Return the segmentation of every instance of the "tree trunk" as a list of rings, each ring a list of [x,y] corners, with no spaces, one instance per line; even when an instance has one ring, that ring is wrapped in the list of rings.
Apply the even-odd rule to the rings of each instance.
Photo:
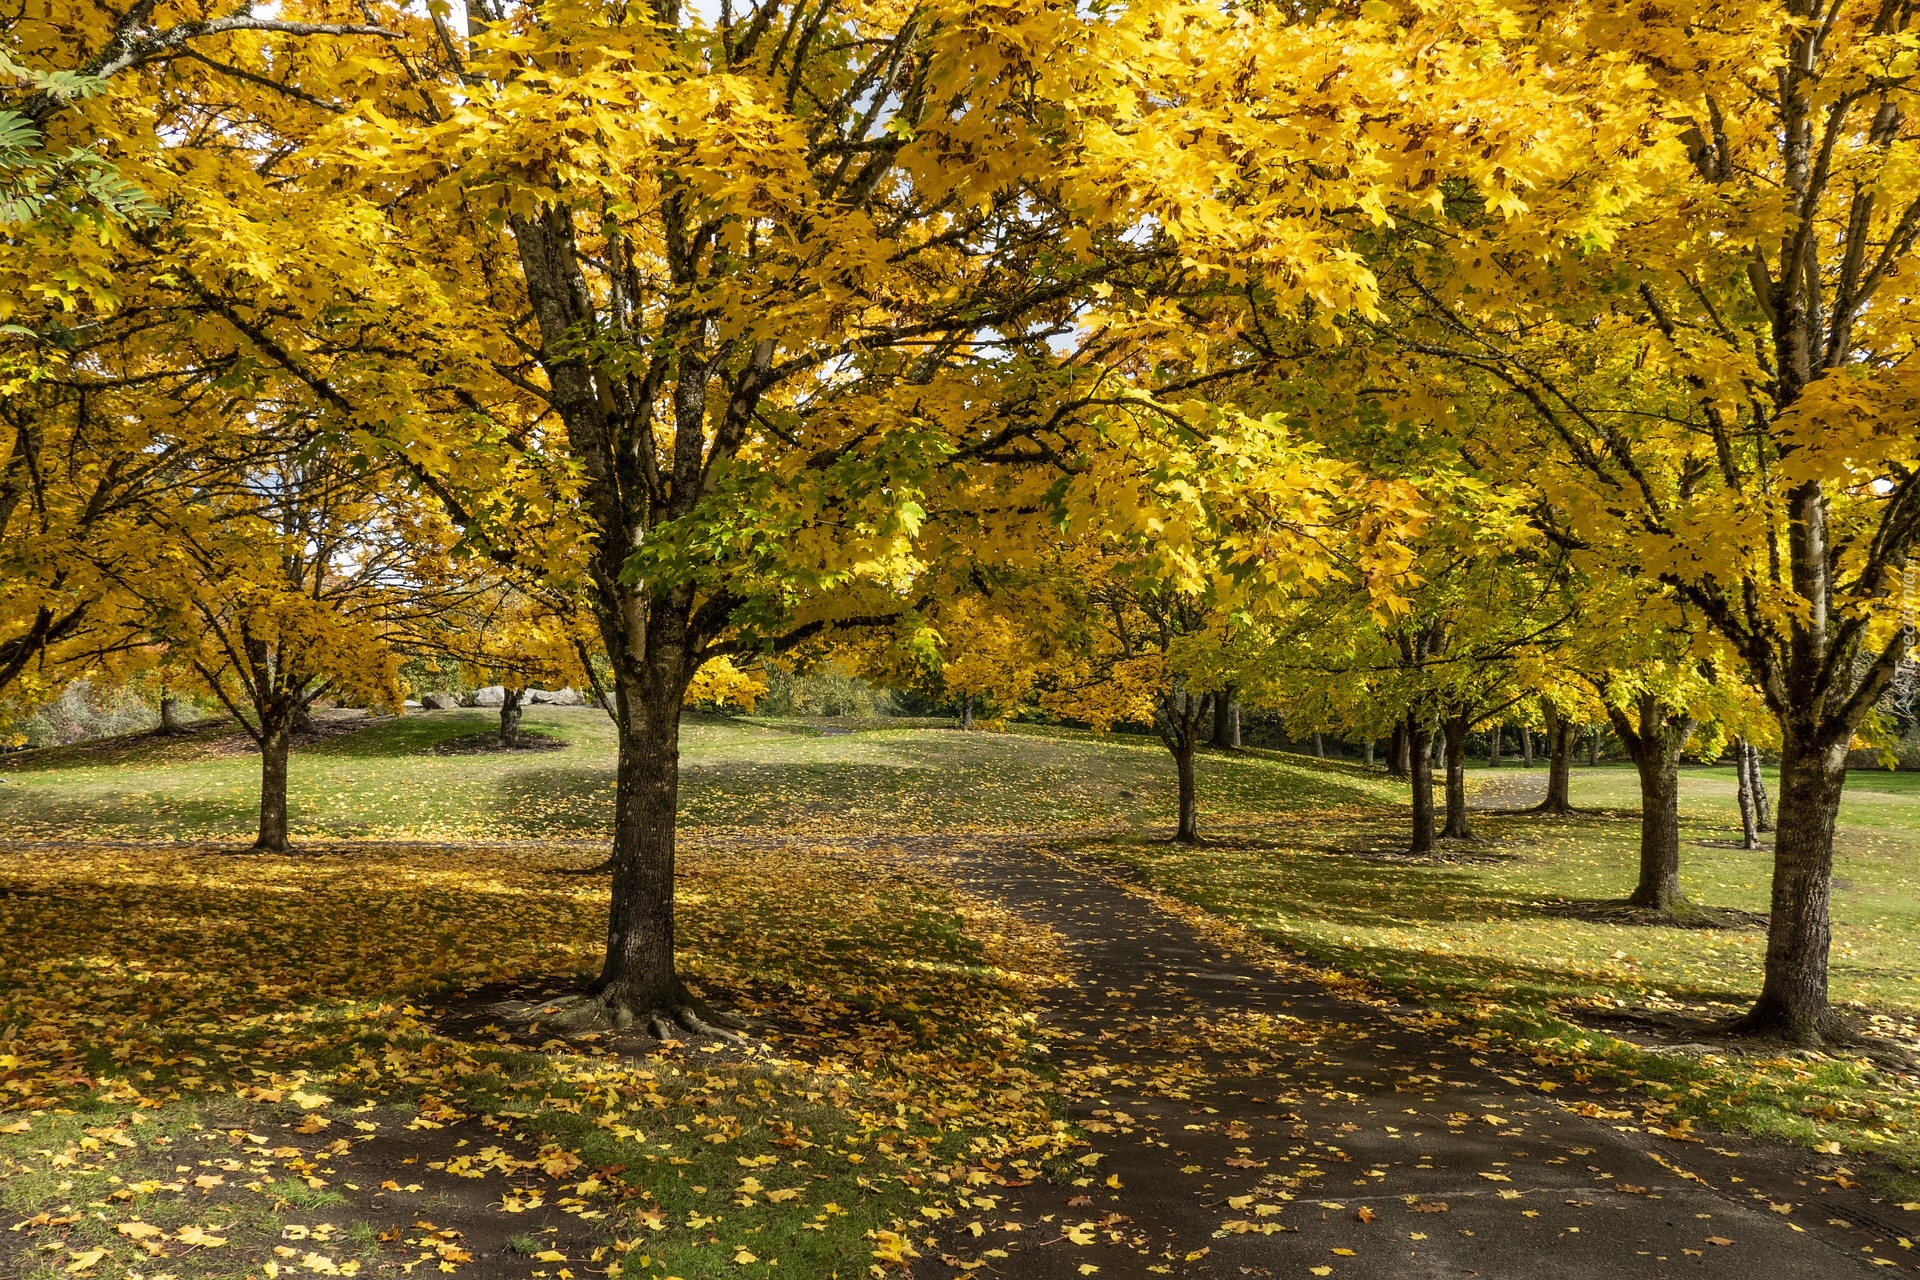
[[[1430,745],[1433,732],[1415,716],[1409,715],[1405,731],[1409,747],[1413,817],[1411,852],[1419,855],[1433,852],[1435,845],[1435,832]]]
[[[1748,850],[1759,849],[1757,813],[1753,783],[1753,761],[1748,745],[1744,740],[1736,739],[1734,745],[1737,779],[1738,801],[1741,815],[1743,836],[1742,847]]]
[[[618,752],[611,894],[605,962],[596,988],[616,1027],[683,1005],[687,996],[677,976],[674,955],[674,898],[679,738],[682,684],[644,667],[648,679],[623,678],[616,690]]]
[[[170,694],[163,694],[160,700],[161,733],[172,735],[184,734],[188,730],[179,718],[179,701]]]
[[[1233,739],[1233,720],[1238,705],[1231,700],[1230,691],[1223,691],[1215,696],[1211,743],[1217,750],[1239,745]]]
[[[1236,700],[1231,703],[1231,745],[1235,750],[1242,747],[1241,726],[1241,704]]]
[[[1322,732],[1316,729],[1312,736],[1313,750],[1315,757],[1324,759],[1326,754]]]
[[[1369,735],[1363,742],[1363,764],[1370,769],[1375,764],[1375,740]]]
[[[1182,844],[1197,844],[1199,840],[1197,825],[1197,786],[1194,745],[1192,735],[1179,735],[1173,749],[1178,780],[1178,825],[1175,839]]]
[[[524,690],[514,687],[506,687],[500,709],[499,738],[503,745],[511,746],[519,742],[522,714],[522,699]]]
[[[1446,766],[1445,787],[1446,819],[1440,838],[1466,840],[1475,838],[1468,824],[1464,774],[1465,750],[1469,727],[1466,715],[1454,715],[1444,721],[1444,749]]]
[[[289,706],[261,714],[261,751],[262,769],[258,836],[250,851],[272,853],[288,852],[288,769],[294,708]]]
[[[1757,828],[1760,833],[1774,833],[1775,827],[1772,807],[1764,779],[1761,756],[1758,748],[1749,742],[1745,748],[1749,764],[1750,781],[1754,802]]]
[[[964,731],[971,731],[974,727],[974,711],[975,697],[971,693],[963,697],[962,708],[961,726]]]
[[[1543,700],[1548,726],[1549,774],[1546,797],[1536,808],[1536,812],[1559,815],[1571,813],[1570,794],[1570,771],[1574,732],[1573,726],[1565,719],[1550,700]]]
[[[1404,780],[1411,778],[1411,761],[1410,740],[1404,721],[1395,725],[1390,743],[1388,769],[1390,776]]]
[[[1503,730],[1502,725],[1496,722],[1489,728],[1489,752],[1488,763],[1490,768],[1496,768],[1502,765]]]
[[[1521,762],[1523,768],[1533,768],[1534,760],[1532,733],[1530,726],[1523,725],[1520,730],[1521,750]]]
[[[1588,763],[1590,767],[1597,767],[1599,762],[1600,744],[1602,731],[1600,726],[1594,725],[1590,732],[1588,742]]]
[[[1829,917],[1834,827],[1844,785],[1850,733],[1824,742],[1812,739],[1790,720],[1783,724],[1780,772],[1781,803],[1775,850],[1770,922],[1763,988],[1759,1000],[1735,1028],[1746,1033],[1777,1035],[1800,1044],[1818,1044],[1839,1026],[1828,1004]]]
[[[1696,722],[1674,710],[1652,694],[1642,693],[1637,700],[1635,717],[1609,703],[1607,713],[1636,767],[1641,791],[1640,864],[1638,882],[1628,901],[1632,905],[1666,914],[1685,904],[1679,886],[1678,770],[1681,755]]]

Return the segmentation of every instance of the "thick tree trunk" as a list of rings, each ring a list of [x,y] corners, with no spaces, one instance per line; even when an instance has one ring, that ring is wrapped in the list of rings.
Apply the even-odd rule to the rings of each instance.
[[[1316,729],[1312,736],[1313,752],[1316,758],[1324,759],[1326,754],[1322,732]]]
[[[1502,765],[1503,730],[1502,725],[1496,722],[1489,728],[1489,753],[1488,762],[1490,768],[1496,768]]]
[[[294,708],[277,709],[261,717],[261,755],[262,765],[258,836],[251,849],[256,852],[283,853],[288,851],[288,771]]]
[[[1211,743],[1217,750],[1239,745],[1233,739],[1233,720],[1238,705],[1231,700],[1230,690],[1215,695]]]
[[[1574,732],[1573,727],[1550,701],[1544,700],[1548,725],[1549,773],[1546,797],[1536,808],[1537,812],[1560,815],[1571,813],[1570,794],[1570,772]]]
[[[1641,810],[1640,867],[1638,883],[1629,900],[1633,905],[1665,913],[1683,904],[1679,883],[1679,839],[1678,784],[1679,744],[1648,743],[1635,759],[1641,790]]]
[[[506,687],[500,709],[499,739],[505,745],[511,746],[518,742],[523,709],[522,702],[524,691],[520,688]]]
[[[1743,740],[1735,739],[1734,754],[1736,766],[1738,799],[1742,822],[1742,848],[1749,850],[1759,849],[1759,833],[1753,783],[1753,760],[1747,743]]]
[[[971,731],[974,727],[974,713],[975,697],[971,693],[963,697],[962,708],[962,722],[961,726],[964,731]]]
[[[1430,746],[1433,731],[1414,716],[1409,716],[1405,732],[1409,747],[1413,817],[1411,852],[1418,854],[1432,853],[1435,847],[1435,830]]]
[[[1828,1003],[1828,958],[1830,943],[1830,898],[1834,827],[1845,781],[1848,736],[1824,742],[1807,740],[1794,724],[1783,724],[1780,773],[1781,802],[1775,850],[1770,923],[1763,989],[1757,1003],[1736,1027],[1742,1032],[1780,1036],[1799,1044],[1816,1044],[1839,1027]]]
[[[1533,768],[1534,760],[1532,733],[1530,726],[1523,725],[1520,730],[1521,752],[1521,763],[1523,768]]]
[[[1175,840],[1184,844],[1196,844],[1199,840],[1197,825],[1197,785],[1194,744],[1190,736],[1182,735],[1173,749],[1178,780],[1178,823]]]
[[[1600,744],[1602,731],[1600,726],[1596,725],[1591,728],[1588,739],[1588,763],[1590,767],[1597,767],[1599,762]]]
[[[1363,764],[1370,769],[1375,763],[1375,740],[1370,736],[1363,741]]]
[[[1404,722],[1395,725],[1389,745],[1388,771],[1392,777],[1404,780],[1411,777],[1411,755],[1407,731]]]
[[[1464,773],[1465,749],[1469,726],[1465,715],[1449,716],[1444,722],[1444,749],[1446,766],[1445,787],[1446,819],[1440,838],[1466,840],[1475,838],[1468,824]]]
[[[1697,722],[1647,693],[1640,694],[1632,714],[1610,703],[1606,711],[1637,770],[1641,793],[1640,867],[1637,885],[1627,901],[1634,906],[1667,913],[1685,904],[1679,887],[1679,822],[1678,771],[1681,754]]]
[[[683,1004],[686,994],[677,976],[674,955],[674,893],[681,686],[670,679],[636,680],[628,677],[617,688],[618,752],[611,894],[606,953],[597,991],[616,1027]]]

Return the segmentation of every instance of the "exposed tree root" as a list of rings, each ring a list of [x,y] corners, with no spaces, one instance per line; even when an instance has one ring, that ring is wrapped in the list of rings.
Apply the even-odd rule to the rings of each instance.
[[[583,868],[562,868],[557,870],[556,874],[580,876],[610,874],[613,869],[613,860],[609,858],[593,865]]]
[[[1728,1026],[1726,1032],[1729,1038],[1780,1042],[1806,1049],[1838,1048],[1859,1049],[1872,1046],[1875,1042],[1851,1026],[1837,1011],[1830,1008],[1810,1023],[1789,1018],[1779,1011],[1764,1005],[1757,1006]]]
[[[1684,899],[1673,902],[1663,908],[1640,905],[1629,899],[1611,900],[1578,900],[1535,903],[1534,909],[1550,914],[1615,925],[1737,930],[1764,929],[1768,923],[1766,915],[1734,908],[1724,908],[1696,904]]]
[[[708,1009],[686,996],[655,1008],[635,1009],[610,990],[589,992],[552,1003],[557,1012],[547,1019],[547,1024],[563,1032],[575,1034],[596,1031],[626,1032],[640,1027],[661,1042],[682,1040],[694,1036],[706,1036],[744,1044],[748,1038],[741,1033],[749,1024],[736,1016]]]

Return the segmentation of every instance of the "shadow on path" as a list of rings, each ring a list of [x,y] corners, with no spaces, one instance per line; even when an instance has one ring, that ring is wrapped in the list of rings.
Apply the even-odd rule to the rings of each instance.
[[[1305,972],[1285,973],[1225,953],[1147,897],[1018,841],[938,840],[921,847],[954,856],[964,885],[1056,930],[1075,965],[1074,985],[1053,991],[1039,1028],[1094,1151],[1066,1181],[980,1189],[974,1214],[943,1223],[935,1252],[950,1267],[1029,1280],[1143,1277],[1631,1277],[1685,1274],[1777,1280],[1823,1280],[1912,1264],[1899,1245],[1901,1210],[1872,1199],[1829,1159],[1714,1133],[1684,1143],[1639,1127],[1626,1094],[1544,1078],[1525,1060],[1453,1042],[1422,1009],[1341,997]],[[942,1274],[931,1256],[919,1270]],[[910,858],[917,842],[894,842]]]

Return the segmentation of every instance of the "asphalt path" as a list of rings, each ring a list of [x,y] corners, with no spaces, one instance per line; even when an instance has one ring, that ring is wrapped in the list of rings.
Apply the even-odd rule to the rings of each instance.
[[[1302,966],[1237,957],[1139,888],[1018,841],[939,842],[965,886],[1056,930],[1074,967],[1073,982],[1050,993],[1040,1029],[1093,1148],[1068,1176],[982,1190],[967,1212],[941,1225],[915,1273],[1130,1279],[1134,1277],[1643,1277],[1674,1275],[1809,1280],[1920,1269],[1901,1232],[1920,1228],[1920,1215],[1877,1201],[1841,1161],[1707,1131],[1674,1135],[1646,1122],[1643,1098],[1501,1053],[1425,1010],[1329,985]]]

